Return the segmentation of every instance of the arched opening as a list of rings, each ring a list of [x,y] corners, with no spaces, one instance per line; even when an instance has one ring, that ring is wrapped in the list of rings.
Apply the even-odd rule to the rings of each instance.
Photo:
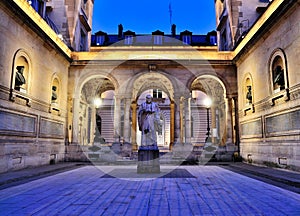
[[[191,140],[196,145],[204,145],[204,144],[208,137],[208,133],[211,137],[210,138],[213,144],[220,146],[224,146],[227,140],[227,127],[226,122],[228,117],[226,111],[227,110],[226,97],[225,99],[226,91],[224,85],[219,79],[213,76],[204,75],[196,78],[192,83],[190,88],[192,96],[191,110],[191,114],[193,118],[193,126],[191,127],[193,130]],[[210,98],[212,102],[208,108],[205,102],[206,98]]]
[[[146,95],[152,95],[153,99],[153,101],[157,103],[159,107],[160,111],[160,120],[162,124],[162,126],[160,130],[156,131],[157,141],[158,148],[162,151],[168,151],[170,147],[171,139],[170,137],[171,131],[170,132],[171,111],[170,107],[171,101],[167,94],[159,89],[155,88],[156,89],[149,89],[144,91],[138,96],[137,101],[138,106],[145,102]],[[138,147],[141,146],[141,132],[138,128],[136,131],[136,142]],[[138,118],[136,118],[136,123],[138,126]]]
[[[79,144],[84,145],[92,145],[94,142],[107,143],[107,142],[112,143],[114,139],[114,129],[113,125],[114,113],[114,87],[111,81],[107,78],[100,77],[96,77],[85,82],[82,87],[80,97],[78,115],[78,138]]]

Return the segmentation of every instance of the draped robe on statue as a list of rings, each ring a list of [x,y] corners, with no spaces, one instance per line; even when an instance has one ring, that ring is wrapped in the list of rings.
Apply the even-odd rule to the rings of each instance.
[[[141,147],[148,147],[157,148],[157,137],[156,133],[157,129],[160,125],[160,110],[157,104],[158,103],[152,102],[149,103],[145,102],[140,105],[138,112],[138,118],[139,130],[141,131],[142,135],[141,143]]]

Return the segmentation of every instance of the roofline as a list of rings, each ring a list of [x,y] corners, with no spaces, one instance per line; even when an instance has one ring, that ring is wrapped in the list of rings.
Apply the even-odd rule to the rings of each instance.
[[[33,7],[29,5],[27,1],[21,0],[5,0],[3,4],[7,4],[13,8],[17,10],[22,12],[21,14],[23,15],[25,19],[23,19],[24,22],[33,27],[33,29],[37,29],[36,33],[45,38],[49,41],[51,45],[52,45],[62,53],[67,59],[70,63],[72,61],[71,56],[72,51],[69,48],[58,36],[53,30],[39,14],[35,11]]]
[[[257,38],[258,39],[267,32],[267,30],[274,26],[276,22],[272,22],[272,19],[281,15],[285,13],[287,13],[285,12],[291,8],[289,7],[298,1],[292,0],[273,0],[268,6],[265,12],[258,19],[250,29],[243,39],[240,42],[233,51],[233,59],[231,60],[235,61],[240,57],[245,54],[246,51],[257,42]]]
[[[191,48],[200,52],[210,60],[218,60],[215,58],[220,57],[220,60],[231,60],[235,61],[244,54],[247,49],[257,41],[255,40],[262,35],[270,28],[274,25],[271,19],[285,13],[293,4],[298,2],[294,0],[273,0],[269,5],[266,10],[255,23],[233,51],[217,51],[216,47],[202,46],[132,46],[116,47],[112,46],[104,47],[91,47],[91,55],[87,55],[88,52],[72,52],[68,47],[51,28],[27,2],[23,0],[6,0],[4,3],[14,7],[18,6],[17,10],[21,10],[26,19],[25,20],[28,24],[38,29],[37,33],[48,39],[51,44],[57,49],[71,62],[74,56],[78,61],[81,56],[85,61],[87,56],[95,56],[95,52],[105,51],[106,52],[119,50],[120,51],[152,51],[156,52],[169,50],[176,51],[191,49]],[[110,55],[110,58],[114,56],[122,56],[120,55]]]

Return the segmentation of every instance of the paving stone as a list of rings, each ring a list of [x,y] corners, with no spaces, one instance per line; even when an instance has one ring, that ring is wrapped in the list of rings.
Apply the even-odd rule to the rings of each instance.
[[[296,193],[250,178],[216,166],[184,166],[180,167],[162,166],[162,172],[170,172],[173,168],[172,174],[150,178],[143,178],[136,175],[127,179],[112,177],[101,178],[106,174],[118,170],[126,169],[133,173],[137,168],[133,166],[104,167],[86,166],[74,170],[68,171],[4,189],[0,190],[0,209],[1,215],[78,215],[156,215],[182,215],[186,216],[193,215],[300,215],[300,195]]]

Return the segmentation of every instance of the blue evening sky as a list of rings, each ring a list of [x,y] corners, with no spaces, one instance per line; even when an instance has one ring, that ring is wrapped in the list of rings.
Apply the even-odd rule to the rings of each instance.
[[[118,24],[123,24],[123,31],[131,30],[139,34],[151,34],[153,31],[160,30],[169,35],[171,31],[169,6],[171,2],[172,17],[171,22],[176,25],[176,32],[178,35],[181,31],[188,30],[196,34],[206,34],[211,31],[216,29],[215,13],[214,4],[214,0],[95,0],[94,4],[93,29],[93,33],[100,31],[100,30],[109,34],[118,34]]]

